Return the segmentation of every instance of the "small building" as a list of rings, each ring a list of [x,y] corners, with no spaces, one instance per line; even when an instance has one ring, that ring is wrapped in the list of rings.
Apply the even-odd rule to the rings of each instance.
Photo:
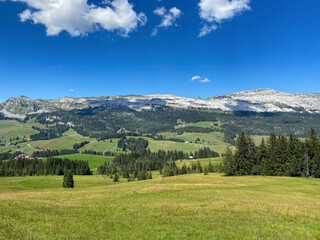
[[[16,159],[14,160],[21,159],[34,159],[33,155],[25,154],[20,154],[14,158]]]

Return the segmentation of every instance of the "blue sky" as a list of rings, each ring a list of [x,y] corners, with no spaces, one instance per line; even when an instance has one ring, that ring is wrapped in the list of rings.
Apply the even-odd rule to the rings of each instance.
[[[15,1],[0,1],[0,103],[13,96],[23,95],[33,98],[43,98],[48,99],[66,96],[101,96],[135,94],[170,93],[187,97],[207,97],[239,91],[260,88],[269,88],[290,92],[320,92],[320,1],[310,0],[270,0],[266,1],[250,0],[188,0],[128,0],[115,0],[119,6],[101,1],[71,0],[63,0],[70,3],[77,2],[65,11],[53,9],[52,5],[48,7],[46,3],[57,4],[62,0],[23,0]],[[200,76],[202,79],[190,80],[195,76]],[[115,9],[124,6],[121,13]],[[84,14],[91,17],[80,18]]]

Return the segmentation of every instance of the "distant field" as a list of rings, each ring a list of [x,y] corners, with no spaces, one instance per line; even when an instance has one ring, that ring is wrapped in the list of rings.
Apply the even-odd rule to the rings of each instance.
[[[0,178],[0,239],[182,239],[320,239],[320,180],[309,178],[263,177],[259,176],[233,177],[225,177],[219,174],[197,174],[178,176],[162,179],[155,174],[155,179],[146,181],[126,183],[122,178],[120,183],[114,184],[110,178],[95,175],[91,176],[75,176],[75,189],[61,189],[62,176]]]
[[[225,152],[227,146],[230,146],[230,144],[224,142],[223,137],[223,133],[219,132],[205,133],[184,133],[180,135],[170,132],[164,132],[159,134],[162,135],[166,138],[176,138],[184,140],[189,143],[181,143],[177,144],[174,142],[166,141],[152,141],[154,142],[149,141],[152,149],[161,149],[161,145],[169,149],[171,148],[175,148],[189,152],[198,150],[199,148],[208,147],[213,150],[221,154]],[[164,142],[169,142],[165,144]],[[197,139],[197,143],[195,143],[196,141]]]
[[[63,134],[63,137],[47,140],[36,141],[32,141],[30,144],[31,147],[37,149],[59,149],[57,150],[64,149],[72,149],[75,143],[79,143],[83,141],[90,140],[90,138],[84,137],[77,133],[73,130],[72,129]]]
[[[180,168],[184,165],[182,164],[186,164],[187,167],[191,167],[192,163],[197,163],[199,160],[203,168],[209,165],[209,161],[211,161],[211,163],[214,167],[215,166],[222,164],[223,158],[221,157],[218,158],[212,158],[194,159],[188,159],[180,161],[181,160],[176,161],[176,165]]]
[[[0,152],[11,151],[22,151],[30,154],[37,150],[52,149],[72,149],[74,144],[84,141],[89,141],[91,142],[80,149],[80,151],[89,150],[100,152],[113,152],[115,153],[123,151],[117,148],[117,143],[119,139],[108,139],[104,141],[96,141],[98,140],[82,136],[71,129],[62,135],[63,137],[47,140],[33,141],[19,144],[15,146],[0,146]],[[149,141],[149,147],[151,151],[166,150],[175,150],[187,152],[192,152],[196,151],[200,148],[209,147],[220,154],[224,152],[226,147],[228,144],[223,141],[223,133],[218,132],[206,133],[184,133],[178,136],[175,133],[165,132],[160,134],[165,135],[165,138],[179,138],[189,143],[181,143],[170,141],[156,141],[150,138],[143,137]],[[30,127],[35,126],[42,128],[46,126],[34,122],[34,119],[30,119],[27,123],[22,123],[12,120],[0,120],[0,139],[4,139],[8,144],[10,137],[21,137],[26,136],[27,140],[31,134],[38,133]],[[184,124],[187,126],[208,127],[220,123],[210,122],[199,122],[197,123],[190,123]]]
[[[267,143],[267,140],[269,136],[257,135],[252,135],[252,138],[254,142],[257,146],[259,146],[263,138]]]
[[[37,133],[39,132],[37,131],[32,129],[30,124],[21,123],[17,121],[13,120],[0,120],[0,140],[5,140],[7,144],[11,142],[12,143],[16,141],[10,141],[10,138],[14,138],[18,137],[22,139],[24,136],[28,139],[30,135]]]
[[[117,152],[118,148],[117,149],[117,144],[119,139],[108,139],[104,141],[91,140],[90,143],[79,149],[81,151],[87,150],[91,150],[99,152],[107,152],[105,151],[113,152]],[[113,142],[110,142],[111,141]]]
[[[185,123],[177,125],[175,128],[178,129],[180,128],[192,126],[193,127],[198,127],[207,128],[218,129],[220,128],[221,122],[204,121],[200,122],[192,123]]]
[[[104,156],[85,154],[72,154],[70,155],[64,155],[56,156],[56,158],[66,158],[72,160],[77,160],[88,161],[90,169],[93,170],[97,169],[98,167],[102,165],[106,162],[110,162],[115,158],[113,157]]]
[[[19,144],[16,146],[12,146],[0,147],[0,152],[2,152],[10,150],[22,150],[26,153],[33,153],[34,151],[46,149],[72,149],[74,144],[77,143],[84,142],[82,141],[90,140],[90,138],[84,137],[77,133],[73,130],[72,129],[64,133],[62,137],[48,140],[33,141]]]

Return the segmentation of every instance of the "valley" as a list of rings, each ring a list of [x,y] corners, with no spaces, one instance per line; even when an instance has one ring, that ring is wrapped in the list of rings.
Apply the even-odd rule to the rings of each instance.
[[[320,235],[320,216],[317,210],[320,206],[319,157],[320,141],[316,131],[320,132],[320,115],[312,105],[308,105],[305,101],[317,101],[318,95],[299,95],[302,100],[289,107],[285,102],[290,101],[290,95],[275,93],[271,90],[257,90],[204,100],[187,99],[169,95],[131,96],[75,99],[67,98],[56,100],[31,100],[24,97],[10,100],[1,105],[0,136],[0,239],[83,239],[239,239],[317,239]],[[74,175],[74,188],[62,188],[63,175],[72,170]],[[34,155],[36,159],[13,159],[20,153]],[[234,108],[215,107],[235,101],[242,104]],[[279,103],[269,103],[268,94],[277,94]],[[258,102],[254,94],[262,94],[265,103]]]

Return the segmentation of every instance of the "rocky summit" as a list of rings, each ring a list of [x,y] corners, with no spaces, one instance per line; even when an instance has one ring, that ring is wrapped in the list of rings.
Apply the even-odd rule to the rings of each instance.
[[[58,110],[66,110],[83,109],[91,107],[100,107],[121,108],[132,109],[137,111],[150,110],[155,106],[166,106],[176,108],[188,109],[190,108],[219,109],[223,111],[266,112],[297,112],[320,113],[320,93],[290,93],[282,92],[270,89],[258,89],[256,90],[244,91],[226,95],[216,96],[205,99],[181,97],[169,94],[133,95],[106,97],[97,97],[99,98],[89,97],[77,98],[67,97],[51,100],[38,99],[34,100],[24,96],[16,97],[12,97],[0,105],[0,111],[4,116],[12,118],[24,118],[29,114],[35,114],[45,112],[50,112]]]

